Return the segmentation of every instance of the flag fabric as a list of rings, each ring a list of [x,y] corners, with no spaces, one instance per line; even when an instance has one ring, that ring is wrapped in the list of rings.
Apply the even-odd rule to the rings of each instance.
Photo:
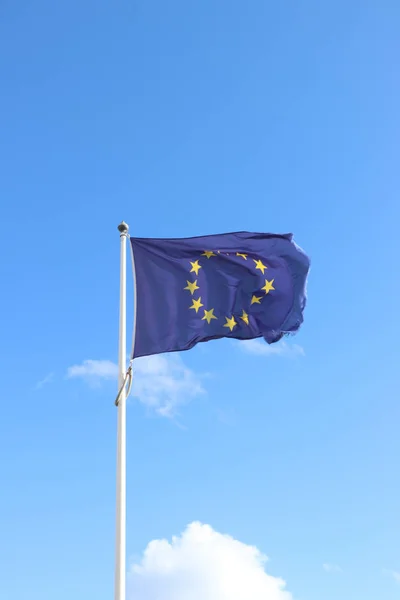
[[[306,299],[305,292],[306,280],[309,268],[309,259],[293,241],[291,234],[281,235],[258,233],[239,232],[199,237],[175,239],[157,239],[131,238],[135,269],[136,301],[136,321],[133,358],[167,352],[188,350],[198,343],[225,337],[244,339],[262,337],[270,344],[278,341],[285,334],[296,333],[302,322]]]

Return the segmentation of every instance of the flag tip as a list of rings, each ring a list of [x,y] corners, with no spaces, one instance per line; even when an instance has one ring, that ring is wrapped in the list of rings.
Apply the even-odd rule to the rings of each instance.
[[[129,228],[128,224],[123,221],[118,225],[118,229],[121,234],[127,234],[129,230]]]

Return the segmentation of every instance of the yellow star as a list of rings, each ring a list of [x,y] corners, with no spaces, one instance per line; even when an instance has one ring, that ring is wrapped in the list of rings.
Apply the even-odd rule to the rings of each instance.
[[[192,307],[191,305],[189,308],[189,309],[193,309],[196,311],[196,315],[197,314],[200,307],[204,306],[201,302],[201,297],[200,297],[196,300],[197,299],[193,299]]]
[[[226,324],[224,324],[224,327],[228,327],[230,329],[231,333],[232,331],[237,324],[233,316],[231,318],[225,317],[226,319]]]
[[[192,269],[191,268],[190,272],[194,272],[197,276],[201,266],[200,264],[199,266],[199,262],[198,260],[194,262],[190,262]]]
[[[212,251],[205,251],[202,255],[202,256],[206,256],[208,260],[211,256],[216,256],[216,254]]]
[[[237,251],[236,255],[243,258],[245,260],[247,260],[247,256],[249,256],[247,254],[239,253]]]
[[[196,273],[196,275],[198,275],[201,268],[201,265],[199,265],[199,261],[197,260],[195,260],[193,264],[191,261],[192,268],[190,269],[190,273]]]
[[[249,325],[249,318],[247,313],[243,310],[243,313],[240,318],[248,325]]]
[[[270,281],[266,280],[265,281],[265,286],[262,288],[260,289],[265,290],[265,294],[268,294],[271,290],[275,290],[274,286],[273,288],[274,279]]]
[[[259,269],[264,274],[265,269],[269,268],[263,264],[261,260],[257,260],[253,259],[256,265],[256,269]]]
[[[210,323],[212,319],[217,319],[217,318],[213,313],[214,309],[210,309],[209,311],[205,310],[204,311],[204,315],[202,319],[202,320],[206,320],[208,324]]]
[[[254,295],[253,294],[251,301],[251,305],[255,303],[256,303],[260,304],[261,302],[262,297],[258,297]]]
[[[185,290],[189,290],[192,296],[195,291],[195,290],[199,289],[199,286],[197,286],[197,280],[196,280],[193,282],[187,281],[188,286],[183,289]]]

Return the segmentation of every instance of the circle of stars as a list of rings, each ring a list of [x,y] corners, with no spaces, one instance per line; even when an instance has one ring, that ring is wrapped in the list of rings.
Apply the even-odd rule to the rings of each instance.
[[[197,277],[202,266],[199,259],[194,261],[189,261],[191,267],[188,273],[193,273],[196,279],[192,281],[186,280],[187,285],[183,289],[190,292],[192,303],[188,310],[193,310],[199,316],[203,313],[200,320],[205,321],[209,324],[214,320],[218,320],[218,318],[214,313],[215,308],[206,308],[202,302],[201,295],[194,297],[195,295],[200,294],[200,288]],[[222,326],[232,332],[238,326],[241,321],[249,326],[249,315],[243,308],[242,315],[233,315],[224,317],[226,322]],[[259,295],[253,294],[251,298],[250,305],[257,304],[261,304],[263,298],[271,292],[275,290],[274,285],[274,279],[269,280],[265,278],[265,284],[260,290]],[[263,276],[268,268],[260,259],[251,259],[248,254],[236,252],[235,255],[244,260],[253,260],[255,266],[255,270],[260,270]],[[200,255],[208,260],[221,254],[220,250],[216,253],[210,250],[206,250]],[[229,256],[229,253],[223,253],[225,254]]]

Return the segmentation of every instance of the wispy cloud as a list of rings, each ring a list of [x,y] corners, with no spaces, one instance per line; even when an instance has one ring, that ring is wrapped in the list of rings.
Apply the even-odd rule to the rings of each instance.
[[[116,380],[118,375],[118,366],[110,360],[97,360],[87,359],[80,364],[69,367],[67,371],[67,378],[81,378],[93,385],[98,385],[103,380]]]
[[[47,384],[52,382],[54,379],[54,373],[52,372],[50,372],[42,379],[37,382],[35,386],[35,389],[40,389]]]
[[[324,563],[323,566],[324,571],[328,572],[329,573],[340,573],[342,572],[342,568],[339,565],[330,563]]]
[[[246,340],[239,342],[239,347],[244,351],[250,354],[262,356],[280,356],[287,357],[304,356],[305,354],[303,347],[297,344],[288,344],[287,342],[283,341],[270,345],[265,342],[258,339]]]
[[[185,365],[179,355],[156,355],[152,356],[136,359],[133,366],[133,375],[132,396],[138,398],[140,402],[161,416],[172,417],[177,414],[180,407],[204,392],[201,377]],[[97,386],[104,380],[116,380],[118,375],[118,366],[110,360],[99,360],[87,359],[80,364],[69,367],[67,371],[67,378],[80,378],[90,385]]]
[[[132,395],[137,398],[145,405],[164,417],[172,417],[179,411],[179,407],[187,403],[204,392],[200,376],[185,365],[180,356],[175,354],[169,355],[158,355],[140,358],[134,361]]]
[[[400,572],[398,571],[387,569],[383,569],[383,574],[387,576],[389,576],[396,581],[396,583],[400,584]]]

